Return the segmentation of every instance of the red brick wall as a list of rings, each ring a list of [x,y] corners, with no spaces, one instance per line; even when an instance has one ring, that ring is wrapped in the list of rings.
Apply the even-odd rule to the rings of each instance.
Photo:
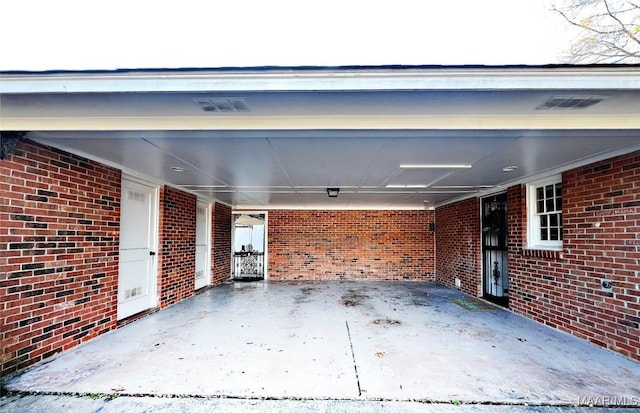
[[[230,207],[219,203],[214,203],[213,208],[212,226],[213,242],[212,240],[213,250],[211,255],[212,259],[212,276],[211,285],[217,285],[230,279],[231,269],[231,251],[232,211]]]
[[[159,243],[160,247],[158,284],[160,307],[162,308],[178,302],[193,295],[195,291],[195,254],[196,220],[196,206],[197,200],[195,196],[170,187],[162,187],[160,201]]]
[[[632,358],[640,359],[640,151],[568,171],[563,174],[563,216],[564,238],[562,251],[527,250],[527,220],[526,185],[508,188],[507,198],[510,294],[509,307],[516,312]],[[479,223],[479,203],[476,198],[436,209],[437,237],[437,281],[453,286],[455,275],[462,279],[462,290],[473,295],[481,295],[481,247]],[[613,297],[600,289],[600,279],[613,280]]]
[[[509,209],[519,215],[512,219],[522,224],[510,232],[510,270],[511,288],[510,307],[515,311],[525,314],[538,321],[571,333],[577,336],[640,361],[640,186],[640,151],[630,154],[569,171],[563,174],[563,221],[564,235],[562,254],[542,254],[524,249],[526,217],[521,211],[524,200],[524,188],[517,187],[510,190]],[[600,279],[613,280],[613,296],[600,290]]]
[[[433,211],[363,211],[273,210],[268,212],[268,233],[269,279],[297,279],[320,280],[351,279],[386,280],[417,280],[426,281],[434,279],[434,236],[429,230],[429,224],[433,223],[434,215]]]
[[[480,218],[480,201],[474,198],[436,209],[436,280],[440,283],[455,288],[455,278],[459,278],[461,282],[461,290],[473,296],[482,296],[481,271],[482,258],[481,253]]]
[[[116,317],[121,176],[119,171],[74,155],[26,141],[19,145],[15,154],[0,161],[0,346],[2,350],[0,368],[2,375],[13,372],[116,327]]]

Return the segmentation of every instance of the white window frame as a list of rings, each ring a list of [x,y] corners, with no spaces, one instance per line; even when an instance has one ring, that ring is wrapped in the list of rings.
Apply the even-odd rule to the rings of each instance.
[[[558,240],[541,240],[540,235],[540,219],[537,213],[536,196],[536,188],[562,183],[562,175],[555,175],[550,177],[527,184],[527,229],[528,249],[562,250],[563,244],[562,239]],[[560,222],[560,233],[562,238],[562,222]],[[563,210],[564,208],[564,198],[563,200]]]

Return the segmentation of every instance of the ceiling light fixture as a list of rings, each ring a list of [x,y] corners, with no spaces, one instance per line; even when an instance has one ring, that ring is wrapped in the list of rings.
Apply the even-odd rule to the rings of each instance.
[[[333,198],[339,197],[338,196],[340,189],[338,188],[327,188],[327,193],[328,197]]]
[[[422,188],[427,188],[428,186],[429,185],[421,184],[390,184],[385,186],[387,187],[386,188],[394,189],[392,188],[401,189],[409,189],[413,188],[417,189]]]
[[[184,172],[184,168],[178,166],[174,166],[170,168],[172,171],[177,172]]]
[[[438,186],[433,186],[430,188],[437,189],[489,189],[494,187],[494,185],[440,185]]]
[[[229,186],[225,185],[192,185],[189,184],[185,185],[177,185],[180,187],[191,190],[200,190],[209,189],[226,188]]]
[[[399,168],[406,169],[463,169],[470,168],[473,166],[469,164],[401,164]]]
[[[514,171],[518,169],[518,166],[516,165],[509,165],[511,166],[506,166],[503,168],[502,169],[503,172],[509,172]]]
[[[475,193],[479,191],[477,189],[473,189],[443,190],[434,190],[428,189],[430,190],[419,191],[420,194],[454,194],[461,193],[459,194],[468,193]]]

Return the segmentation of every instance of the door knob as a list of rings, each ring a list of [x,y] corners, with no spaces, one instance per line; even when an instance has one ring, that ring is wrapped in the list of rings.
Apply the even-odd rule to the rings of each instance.
[[[156,254],[156,252],[154,251],[150,251],[149,254],[151,256],[155,256]]]

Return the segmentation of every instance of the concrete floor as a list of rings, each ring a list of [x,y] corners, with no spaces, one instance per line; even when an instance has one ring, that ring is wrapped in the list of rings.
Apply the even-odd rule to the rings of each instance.
[[[518,405],[576,406],[582,404],[640,406],[640,363],[628,359],[496,307],[491,311],[470,311],[449,300],[463,294],[431,283],[385,282],[258,282],[224,284],[78,347],[5,382],[6,389],[17,392],[111,394],[126,396],[156,395],[210,396],[234,399],[327,400],[385,401]]]

